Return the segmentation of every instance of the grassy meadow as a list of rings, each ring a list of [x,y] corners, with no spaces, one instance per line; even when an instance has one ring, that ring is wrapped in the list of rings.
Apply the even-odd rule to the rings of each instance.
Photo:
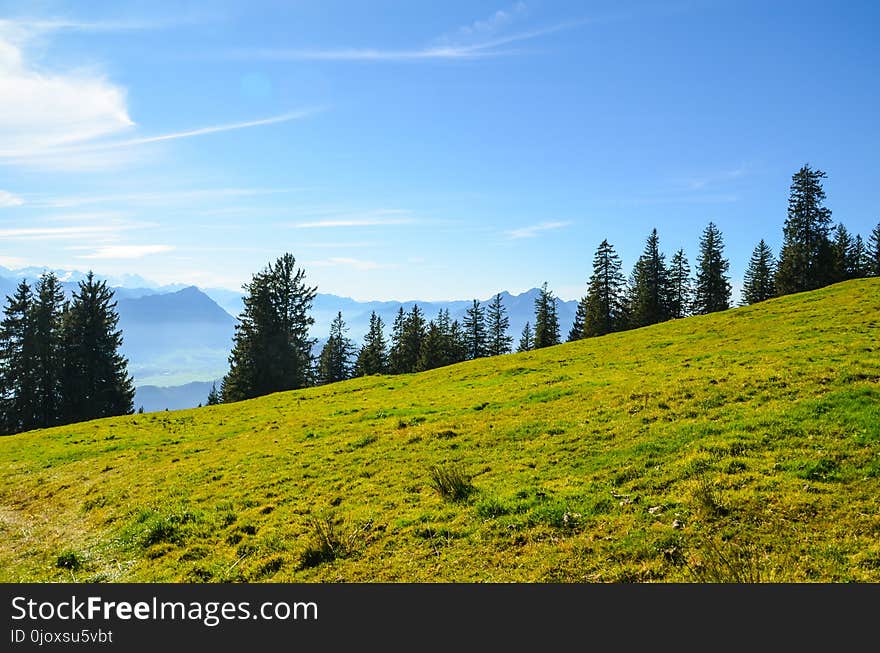
[[[367,581],[615,582],[716,581],[880,581],[880,278],[849,282],[760,304],[521,354],[478,360],[414,375],[371,377],[223,406],[113,418],[0,438],[0,581],[156,581],[160,582]]]

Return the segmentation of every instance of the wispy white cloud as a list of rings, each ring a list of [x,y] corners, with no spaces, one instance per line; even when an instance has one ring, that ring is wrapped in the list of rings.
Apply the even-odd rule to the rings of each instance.
[[[359,227],[385,226],[411,224],[416,221],[411,218],[361,218],[359,219],[336,219],[297,223],[291,225],[292,227],[300,229],[333,228]]]
[[[23,267],[26,265],[25,259],[17,257],[7,256],[0,256],[0,265],[7,268],[11,269],[15,269]]]
[[[94,235],[95,234],[114,233],[120,230],[120,226],[94,225],[79,225],[66,227],[33,227],[0,229],[0,238],[14,240],[71,238]]]
[[[398,209],[379,209],[357,213],[347,213],[335,211],[326,211],[327,216],[317,220],[309,220],[290,224],[289,227],[301,229],[348,228],[402,225],[418,222],[406,210]]]
[[[7,191],[0,190],[0,208],[4,208],[20,206],[24,204],[24,200],[22,198]]]
[[[199,202],[230,199],[292,192],[297,189],[279,188],[214,188],[212,189],[172,190],[145,192],[134,192],[113,194],[81,195],[53,197],[49,196],[28,197],[27,203],[29,207],[44,208],[68,208],[88,205],[122,203],[127,205],[138,204],[158,204],[167,205],[172,203]],[[239,207],[224,207],[218,211],[224,210],[237,211]],[[2,196],[0,196],[0,206],[2,206]]]
[[[587,20],[571,20],[535,29],[509,32],[510,25],[526,14],[526,4],[520,1],[510,8],[496,11],[486,19],[474,21],[436,39],[430,45],[406,49],[380,48],[272,48],[240,49],[228,51],[225,56],[233,59],[283,61],[398,62],[433,60],[470,59],[508,55],[516,53],[502,47],[535,39],[586,24]]]
[[[397,264],[389,263],[384,263],[347,257],[332,257],[327,259],[315,261],[311,261],[309,265],[317,267],[344,267],[353,269],[359,271],[368,271],[382,269],[390,269],[398,267]]]
[[[106,246],[101,246],[91,253],[79,256],[76,258],[85,259],[138,259],[150,255],[163,253],[171,251],[175,248],[169,245],[110,245]]]
[[[531,238],[535,237],[541,233],[548,231],[557,230],[569,226],[571,222],[556,221],[551,222],[545,222],[515,229],[505,232],[510,239],[518,239]]]
[[[42,151],[118,134],[132,128],[134,124],[128,114],[125,89],[106,80],[104,75],[93,70],[81,70],[54,72],[38,69],[27,60],[24,49],[33,34],[17,26],[11,27],[8,21],[0,24],[0,98],[0,142],[2,146],[0,157],[7,157],[12,153],[22,156],[35,151]]]
[[[62,19],[0,20],[0,115],[0,164],[67,170],[90,169],[121,165],[134,159],[131,149],[144,145],[280,123],[306,117],[318,109],[306,109],[260,119],[227,123],[150,136],[120,138],[123,134],[134,131],[136,125],[129,113],[125,88],[111,81],[95,66],[52,70],[33,53],[55,32],[62,30],[91,31],[114,31],[130,29],[144,29],[155,24],[135,22],[86,22]]]

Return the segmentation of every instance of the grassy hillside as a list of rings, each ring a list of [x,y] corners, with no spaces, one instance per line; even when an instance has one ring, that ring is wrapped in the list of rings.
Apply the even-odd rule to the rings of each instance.
[[[0,438],[0,580],[215,581],[684,581],[696,580],[880,581],[880,279],[856,281],[710,316],[697,317],[524,354],[471,362],[416,375],[369,378],[224,406],[110,419]]]

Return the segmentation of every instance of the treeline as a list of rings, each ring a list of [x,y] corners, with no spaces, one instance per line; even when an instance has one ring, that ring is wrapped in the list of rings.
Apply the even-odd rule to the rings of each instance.
[[[475,299],[460,323],[443,310],[429,321],[417,304],[408,313],[401,307],[392,325],[390,342],[386,341],[384,322],[374,311],[371,315],[369,331],[359,347],[350,338],[341,312],[334,318],[327,341],[314,361],[310,352],[316,341],[307,335],[313,320],[308,313],[317,290],[304,284],[304,273],[288,253],[247,283],[245,305],[236,332],[229,370],[218,393],[213,389],[207,403],[235,401],[273,392],[340,381],[357,376],[376,374],[398,374],[422,371],[469,360],[512,352],[514,339],[508,334],[509,318],[499,294],[485,306]],[[603,240],[596,251],[585,294],[579,301],[574,323],[566,338],[572,341],[645,326],[692,315],[712,313],[732,307],[729,261],[724,254],[723,234],[711,221],[702,232],[693,272],[684,251],[679,248],[667,262],[655,228],[648,237],[643,251],[628,277],[624,276],[621,261],[610,242]],[[832,230],[831,210],[824,206],[823,173],[806,165],[793,175],[782,246],[778,260],[763,239],[757,244],[745,272],[741,304],[751,304],[781,295],[814,289],[843,280],[880,274],[880,223],[865,241],[860,235],[851,236],[841,223]],[[534,320],[525,324],[515,351],[524,352],[561,343],[556,297],[544,282],[535,301]]]
[[[133,382],[127,371],[127,360],[118,353],[122,342],[122,333],[117,329],[118,317],[112,291],[89,272],[87,278],[80,282],[70,301],[66,301],[60,282],[53,273],[44,273],[32,289],[25,279],[19,283],[14,294],[8,297],[0,324],[0,429],[6,434],[111,416],[133,413]]]

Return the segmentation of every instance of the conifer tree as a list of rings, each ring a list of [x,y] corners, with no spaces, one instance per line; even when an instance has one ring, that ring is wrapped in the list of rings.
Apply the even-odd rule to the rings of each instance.
[[[448,336],[446,343],[446,364],[453,364],[461,362],[467,359],[467,350],[466,335],[462,326],[458,320],[454,320],[449,327]],[[448,321],[448,310],[446,316]]]
[[[123,341],[122,332],[117,329],[119,319],[112,291],[104,281],[96,281],[91,270],[85,280],[81,281],[63,318],[63,347],[64,369],[62,373],[63,418],[66,423],[134,413],[134,388],[132,379],[127,370],[127,361],[119,351]]]
[[[848,231],[844,225],[840,222],[833,231],[833,239],[831,243],[831,248],[832,264],[829,282],[837,282],[852,278],[854,274],[852,256],[852,251],[854,242]]]
[[[775,283],[775,261],[772,251],[762,238],[752,254],[744,276],[742,304],[748,305],[763,301],[776,296]]]
[[[568,335],[567,342],[575,341],[585,337],[585,328],[588,312],[588,296],[583,296],[578,303],[573,323]]]
[[[849,264],[850,278],[863,278],[871,275],[871,264],[870,255],[860,234],[857,234],[853,240],[853,244],[850,250],[849,257]]]
[[[216,386],[216,382],[213,382],[206,401],[207,406],[217,405],[221,403],[221,398]],[[140,412],[143,412],[142,406]]]
[[[555,345],[560,343],[560,330],[557,309],[557,300],[552,291],[548,290],[548,283],[544,282],[535,301],[535,322],[533,347],[537,349]]]
[[[656,229],[653,229],[647,240],[644,252],[637,262],[633,272],[634,285],[632,291],[632,303],[630,307],[630,313],[631,325],[636,328],[653,324],[670,319],[671,315],[670,306],[670,287],[669,276],[665,261],[665,256],[659,251],[659,240]]]
[[[829,236],[831,220],[831,210],[822,205],[826,197],[821,183],[827,176],[822,170],[812,170],[809,165],[805,165],[792,176],[787,218],[783,230],[784,239],[779,258],[775,280],[777,292],[781,295],[815,289],[827,285],[833,277],[833,258]]]
[[[485,320],[485,312],[479,301],[474,299],[471,306],[466,310],[462,325],[465,332],[465,339],[467,350],[467,359],[474,359],[483,357],[487,355],[487,340]]]
[[[62,323],[64,308],[64,295],[60,282],[53,272],[48,272],[43,274],[36,284],[32,319],[34,348],[33,373],[35,382],[36,400],[35,427],[42,428],[58,424],[62,418],[62,372],[64,365]]]
[[[494,297],[487,310],[488,339],[487,352],[489,356],[496,356],[509,353],[512,349],[513,337],[508,334],[509,324],[509,318],[500,293],[497,293]]]
[[[345,324],[340,310],[331,324],[329,336],[319,355],[317,376],[319,384],[327,384],[342,381],[352,377],[352,359],[354,351],[354,346],[351,340],[345,335],[348,329]]]
[[[517,350],[518,353],[532,351],[534,348],[534,336],[529,322],[526,322],[522,331]]]
[[[36,349],[34,341],[33,316],[34,297],[29,284],[23,279],[18,285],[14,294],[8,297],[3,319],[0,323],[0,399],[2,410],[2,433],[15,433],[35,428],[38,410],[37,381],[34,375]]]
[[[444,334],[440,326],[435,321],[430,321],[428,324],[425,337],[422,342],[421,350],[417,366],[417,371],[423,371],[432,369],[443,366],[447,364],[447,342],[448,334]]]
[[[869,240],[867,248],[868,252],[867,256],[868,260],[869,273],[873,276],[880,276],[880,223],[878,223],[872,231]]]
[[[589,281],[583,332],[586,337],[599,336],[622,329],[627,321],[624,292],[625,282],[621,269],[621,262],[613,247],[604,239],[597,249],[593,263],[593,271]]]
[[[691,270],[683,249],[679,249],[671,259],[669,269],[669,316],[673,319],[679,319],[688,316],[693,302],[693,294],[691,278]]]
[[[358,355],[354,373],[359,376],[387,373],[389,365],[384,332],[384,325],[382,319],[373,311],[370,317],[369,329]]]
[[[722,234],[715,224],[710,222],[703,232],[700,241],[700,251],[697,261],[697,276],[695,292],[694,312],[698,314],[704,314],[728,309],[730,305],[731,286],[727,274],[729,267],[729,261],[723,257],[723,245]]]
[[[392,348],[390,356],[392,372],[400,374],[413,372],[417,369],[423,341],[426,334],[426,323],[421,310],[416,303],[408,314],[404,314],[401,308],[395,321],[392,334]]]
[[[405,347],[404,336],[407,318],[403,307],[400,306],[392,326],[391,343],[389,355],[389,372],[393,374],[398,374],[405,373],[404,351]]]
[[[295,257],[287,252],[256,275],[245,286],[244,308],[239,318],[229,359],[230,368],[221,385],[223,402],[237,401],[276,392],[307,387],[312,381],[312,349],[315,341],[307,333],[314,320],[309,313],[317,288],[305,286],[305,271],[295,267]]]

